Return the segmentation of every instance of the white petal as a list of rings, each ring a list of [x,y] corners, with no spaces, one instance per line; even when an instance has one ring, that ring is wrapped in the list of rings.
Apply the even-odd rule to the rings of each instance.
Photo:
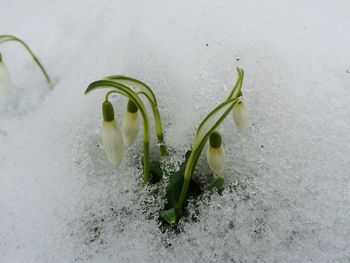
[[[247,121],[248,117],[247,110],[243,101],[241,101],[241,103],[236,104],[233,110],[233,118],[238,131],[238,132],[243,133],[246,129],[248,125],[247,126]]]
[[[5,94],[9,94],[11,90],[12,85],[11,82],[10,76],[8,70],[6,66],[3,62],[0,62],[0,92]]]
[[[124,156],[124,148],[122,135],[119,128],[117,123],[116,120],[114,120],[110,122],[103,122],[102,132],[102,136],[103,146],[108,158],[112,164],[116,166],[117,167],[119,167],[123,160]]]
[[[221,176],[223,175],[225,159],[225,151],[222,145],[220,147],[216,148],[214,148],[209,145],[208,147],[207,154],[207,160],[210,167],[214,174]]]
[[[135,113],[126,112],[126,114],[123,120],[122,127],[123,134],[124,138],[124,143],[125,141],[126,146],[130,148],[134,143],[138,133],[139,125],[138,116],[137,112]]]

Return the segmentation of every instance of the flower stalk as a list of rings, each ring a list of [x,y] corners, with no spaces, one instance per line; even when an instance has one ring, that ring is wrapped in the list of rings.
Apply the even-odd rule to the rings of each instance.
[[[0,44],[11,41],[15,41],[20,43],[29,53],[32,57],[36,64],[37,64],[44,75],[48,83],[50,88],[52,88],[52,85],[51,80],[47,72],[44,67],[39,60],[35,54],[31,49],[24,41],[20,39],[15,36],[11,35],[0,35]]]

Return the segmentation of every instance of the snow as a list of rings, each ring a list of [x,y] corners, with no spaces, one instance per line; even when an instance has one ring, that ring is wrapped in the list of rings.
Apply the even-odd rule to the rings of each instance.
[[[56,84],[51,92],[41,73],[24,49],[14,43],[1,44],[0,50],[9,69],[14,87],[11,95],[0,99],[0,262],[335,262],[350,261],[350,106],[350,51],[350,21],[348,1],[208,1],[90,1],[1,0],[0,34],[13,34],[25,40],[38,56]],[[228,183],[223,194],[205,198],[190,208],[191,217],[181,219],[178,231],[167,230],[159,226],[158,211],[164,204],[162,189],[164,182],[157,186],[144,187],[138,157],[142,150],[142,136],[139,135],[135,148],[127,152],[122,167],[116,170],[109,163],[101,146],[101,115],[102,91],[86,96],[82,95],[88,84],[107,75],[120,74],[136,77],[152,87],[157,97],[168,143],[174,155],[167,165],[176,167],[193,140],[196,128],[209,111],[225,98],[235,80],[237,65],[245,70],[244,94],[250,117],[248,132],[243,135],[237,134],[230,117],[221,128],[227,158],[225,172]],[[120,124],[126,108],[126,100],[116,96],[113,101]],[[204,153],[198,166],[207,170]],[[155,138],[153,133],[151,150],[155,152]]]

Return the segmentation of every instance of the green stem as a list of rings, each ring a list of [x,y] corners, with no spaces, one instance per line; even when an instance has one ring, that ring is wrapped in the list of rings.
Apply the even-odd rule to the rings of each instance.
[[[215,123],[205,134],[202,138],[196,137],[191,154],[188,161],[184,174],[184,181],[180,196],[176,206],[176,212],[181,210],[186,199],[191,178],[194,169],[197,163],[201,153],[211,133],[217,129],[217,128],[223,121],[232,110],[234,106],[239,100],[236,98],[232,98],[227,100],[215,108],[205,119],[201,124],[197,131],[199,131],[210,118],[214,117],[214,115],[218,113],[221,108],[228,107],[225,111]]]
[[[158,144],[160,152],[162,156],[168,156],[169,154],[167,150],[167,148],[165,144],[163,135],[159,135],[158,137],[157,135],[158,140]]]
[[[36,55],[34,53],[26,43],[20,39],[14,36],[10,35],[0,35],[0,44],[3,43],[10,41],[16,41],[22,44],[28,52],[29,52],[33,59],[39,67],[44,75],[48,83],[50,88],[52,87],[50,78],[48,74],[43,66],[40,62]]]
[[[243,81],[244,76],[244,72],[243,69],[239,68],[236,68],[238,74],[238,78],[235,84],[228,97],[226,98],[229,99],[235,97],[240,93]]]
[[[137,92],[137,94],[141,94],[145,96],[148,99],[149,103],[151,106],[154,118],[155,123],[156,133],[158,141],[159,151],[160,149],[161,156],[168,156],[169,154],[167,150],[167,148],[165,144],[164,139],[162,124],[160,114],[157,105],[155,105],[153,101],[145,92],[141,91],[139,92]]]
[[[143,178],[145,183],[148,183],[150,179],[149,172],[149,141],[144,140],[144,161],[143,166],[144,172],[144,176]]]
[[[239,68],[237,68],[238,78],[234,86],[226,100],[227,101],[233,98],[239,97],[239,94],[241,94],[241,90],[244,76],[244,72],[243,69]],[[211,117],[212,113],[209,113],[202,122],[197,130],[197,136],[202,127],[207,121]]]
[[[104,88],[113,88],[114,90],[109,91],[106,95],[106,99],[108,99],[108,96],[113,93],[118,93],[123,95],[127,97],[133,101],[136,105],[140,111],[143,119],[144,125],[144,141],[143,139],[144,145],[144,163],[143,161],[144,173],[143,178],[145,183],[148,183],[150,179],[149,172],[149,155],[150,135],[150,131],[148,114],[142,101],[136,93],[128,87],[122,84],[107,80],[99,80],[101,81],[96,81],[90,84],[86,90],[85,95],[94,90]]]
[[[125,76],[117,75],[112,75],[114,76],[109,76],[104,79],[106,79],[111,80],[117,83],[127,84],[131,85],[135,85],[141,89],[141,91],[137,92],[137,94],[141,94],[145,96],[149,102],[150,106],[151,106],[154,118],[157,138],[158,140],[158,144],[160,152],[162,156],[168,156],[169,154],[166,146],[164,140],[164,136],[162,124],[160,115],[157,104],[156,98],[151,88],[143,82],[133,78]]]

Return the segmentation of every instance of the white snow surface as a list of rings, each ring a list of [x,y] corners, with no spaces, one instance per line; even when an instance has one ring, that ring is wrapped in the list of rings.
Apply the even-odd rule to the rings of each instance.
[[[16,43],[1,44],[0,50],[9,69],[14,87],[11,95],[0,99],[0,262],[350,262],[350,14],[350,2],[346,0],[321,1],[249,0],[154,1],[30,0],[1,0],[0,34],[13,34],[25,40],[44,64],[55,84],[51,92],[41,73],[28,54]],[[161,228],[158,219],[158,210],[164,206],[164,183],[146,188],[143,184],[139,158],[142,153],[142,134],[138,136],[134,149],[127,152],[122,167],[116,170],[110,165],[101,146],[101,105],[105,91],[83,95],[88,84],[111,74],[123,74],[142,80],[151,86],[156,94],[165,130],[166,141],[172,150],[172,156],[168,163],[181,161],[186,150],[190,149],[197,126],[210,110],[224,100],[236,78],[237,65],[246,71],[243,90],[250,117],[248,130],[243,136],[237,133],[230,117],[221,128],[227,157],[225,172],[227,182],[224,194],[202,199],[197,207],[190,203],[189,211],[196,220],[186,217],[181,220],[177,231]],[[121,121],[126,109],[126,99],[113,96],[117,119]],[[206,169],[204,153],[198,165]],[[156,153],[155,138],[153,133],[151,150]]]

